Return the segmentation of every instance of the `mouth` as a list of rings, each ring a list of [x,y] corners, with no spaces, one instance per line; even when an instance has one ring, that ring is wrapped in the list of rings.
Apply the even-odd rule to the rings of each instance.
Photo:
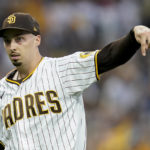
[[[10,54],[11,61],[12,60],[18,60],[20,57],[20,55],[18,54]]]

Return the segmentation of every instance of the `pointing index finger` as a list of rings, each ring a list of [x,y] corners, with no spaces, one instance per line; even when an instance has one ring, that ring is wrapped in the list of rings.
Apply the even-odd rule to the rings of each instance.
[[[147,44],[146,40],[146,36],[143,35],[141,38],[141,52],[143,56],[146,56],[146,51],[148,47]]]

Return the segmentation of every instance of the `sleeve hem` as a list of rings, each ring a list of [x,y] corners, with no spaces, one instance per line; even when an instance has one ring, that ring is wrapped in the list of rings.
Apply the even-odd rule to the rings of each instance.
[[[95,54],[95,71],[97,80],[100,80],[100,75],[98,73],[98,67],[97,56],[100,51],[101,50],[97,50]]]

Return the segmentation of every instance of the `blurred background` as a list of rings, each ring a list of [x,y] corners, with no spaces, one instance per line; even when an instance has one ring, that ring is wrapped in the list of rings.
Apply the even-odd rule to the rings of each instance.
[[[110,42],[117,39],[126,34],[136,25],[146,25],[150,27],[150,0],[70,0],[0,0],[0,24],[2,24],[3,19],[9,15],[10,13],[18,11],[31,13],[39,22],[41,26],[42,36],[42,43],[40,47],[40,51],[43,56],[58,57],[73,53],[77,51],[91,51],[102,48]],[[87,146],[87,150],[150,150],[150,52],[148,52],[146,57],[141,57],[140,49],[130,61],[124,65],[106,73],[101,76],[101,80],[97,83],[94,84],[84,92],[84,99],[86,112],[88,133]],[[13,67],[10,62],[5,52],[2,39],[0,39],[0,78],[7,74]]]

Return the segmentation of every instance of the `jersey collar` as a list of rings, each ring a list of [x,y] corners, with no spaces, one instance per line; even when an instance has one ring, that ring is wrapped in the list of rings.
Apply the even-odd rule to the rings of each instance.
[[[20,84],[30,78],[37,68],[43,59],[45,57],[42,57],[42,58],[38,64],[32,72],[26,77],[20,80],[13,80],[13,78],[15,74],[17,71],[17,69],[16,68],[9,72],[6,76],[6,81],[11,83],[14,84],[20,85]]]

